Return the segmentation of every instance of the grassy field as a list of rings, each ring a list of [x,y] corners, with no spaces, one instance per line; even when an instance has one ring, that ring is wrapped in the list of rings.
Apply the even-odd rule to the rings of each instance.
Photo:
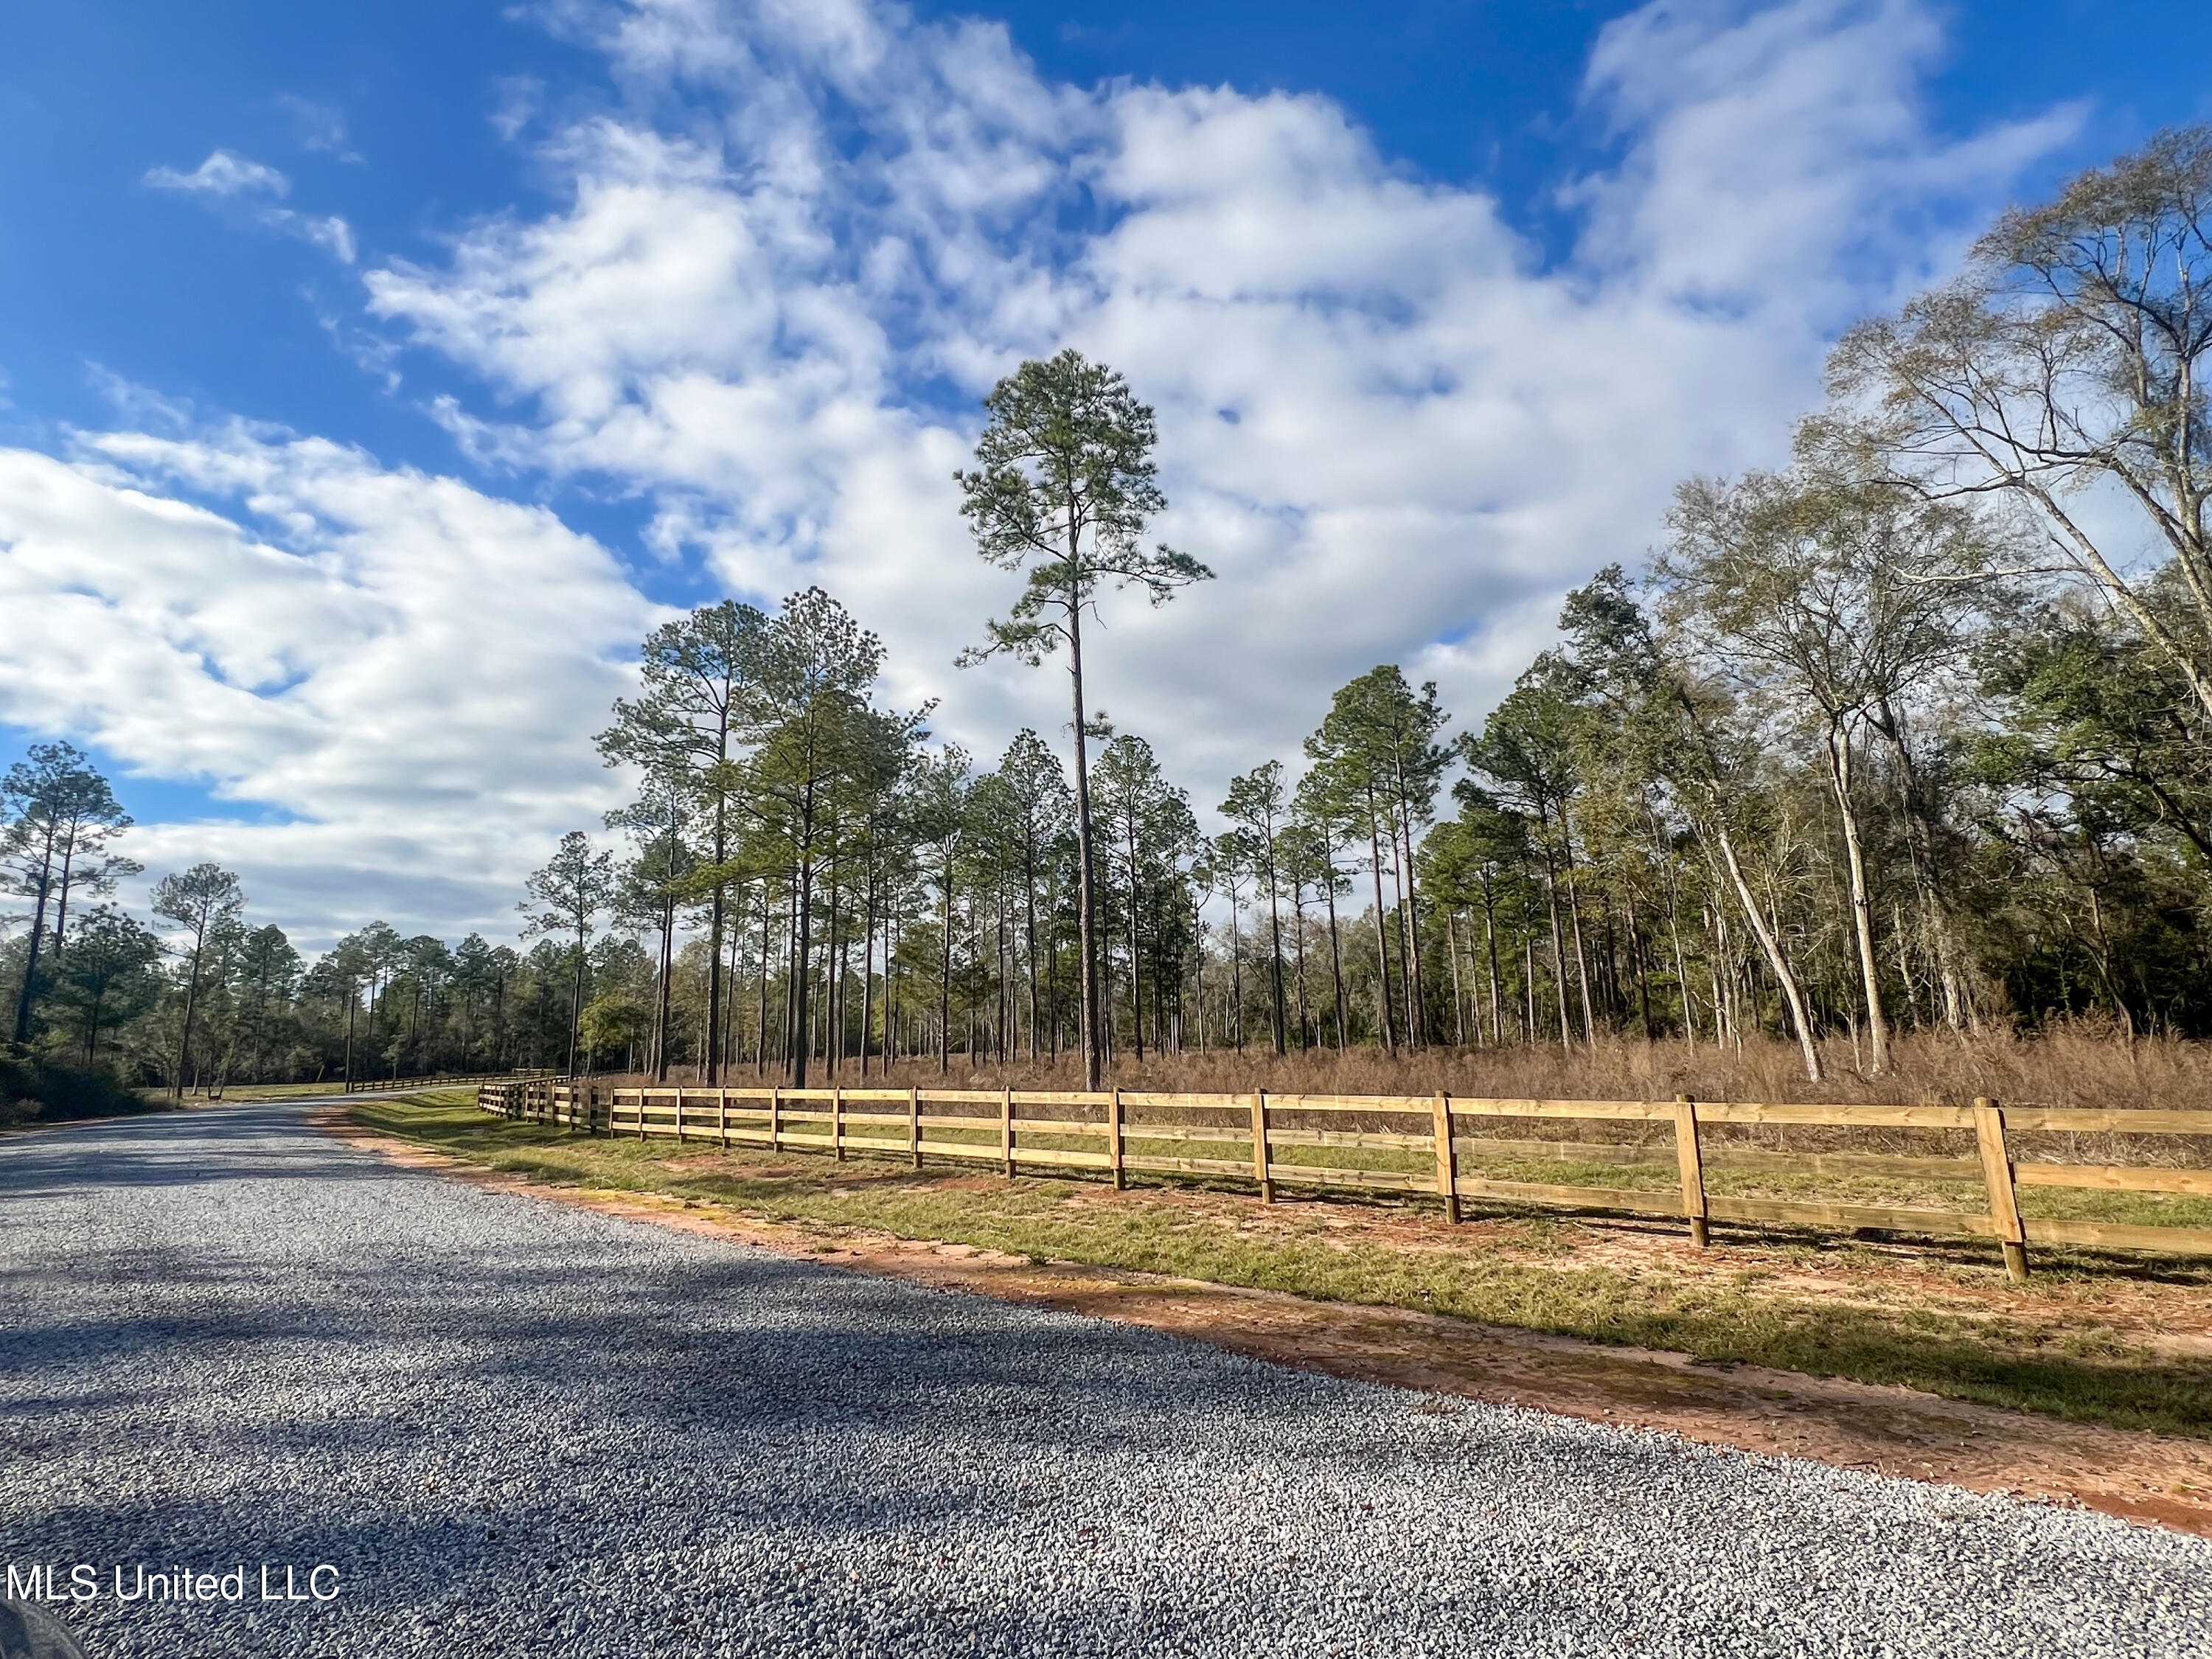
[[[599,1139],[489,1118],[459,1092],[353,1107],[359,1124],[528,1179],[627,1192],[652,1192],[823,1232],[866,1231],[1347,1302],[1394,1305],[1591,1340],[1684,1352],[1707,1364],[1747,1363],[1927,1391],[2093,1422],[2212,1438],[2212,1266],[2042,1252],[2030,1286],[2007,1287],[1991,1249],[1937,1243],[1904,1250],[1845,1239],[1740,1235],[1712,1252],[1692,1252],[1669,1226],[1504,1211],[1451,1230],[1428,1204],[1308,1200],[1265,1207],[1242,1192],[1142,1183],[1118,1194],[1097,1182],[909,1170],[890,1161],[710,1149]],[[1545,1179],[1582,1178],[1553,1163]],[[1602,1166],[1608,1185],[1628,1172]]]
[[[213,1099],[196,1092],[186,1096],[187,1105],[216,1104],[337,1096],[344,1093],[343,1083],[326,1081],[320,1083],[298,1083],[240,1085],[234,1084],[225,1086],[220,1096]],[[166,1091],[148,1091],[155,1098],[165,1100],[170,1098]]]

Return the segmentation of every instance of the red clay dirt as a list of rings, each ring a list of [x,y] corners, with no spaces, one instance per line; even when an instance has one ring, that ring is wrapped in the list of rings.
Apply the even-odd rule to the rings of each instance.
[[[337,1109],[318,1115],[322,1127],[404,1164],[436,1169],[487,1189],[517,1192],[918,1283],[1140,1325],[1291,1366],[1424,1391],[1537,1408],[1597,1422],[1662,1429],[1696,1441],[2096,1510],[2202,1536],[2212,1536],[2212,1443],[2072,1422],[1944,1398],[1904,1387],[1867,1384],[1739,1364],[1704,1365],[1682,1354],[1604,1346],[1401,1309],[1310,1301],[1287,1294],[1014,1255],[966,1246],[841,1229],[832,1240],[808,1229],[672,1198],[545,1184],[483,1168],[361,1128]]]

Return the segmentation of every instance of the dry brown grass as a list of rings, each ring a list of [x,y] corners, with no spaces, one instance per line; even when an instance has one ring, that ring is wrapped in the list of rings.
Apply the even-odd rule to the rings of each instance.
[[[1665,1099],[1684,1091],[1704,1100],[1856,1103],[1965,1103],[1982,1095],[2014,1104],[2212,1110],[2212,1044],[2165,1038],[2124,1039],[2107,1030],[2079,1025],[2027,1036],[1999,1030],[1969,1038],[1912,1033],[1896,1039],[1892,1067],[1879,1078],[1865,1074],[1845,1042],[1825,1046],[1826,1080],[1808,1083],[1796,1044],[1761,1038],[1736,1050],[1705,1042],[1603,1036],[1594,1048],[1433,1048],[1391,1055],[1374,1048],[1273,1056],[1266,1048],[1115,1058],[1109,1081],[1127,1089],[1423,1096],[1441,1090],[1471,1098]],[[1079,1088],[1081,1070],[1072,1059],[996,1065],[956,1054],[943,1073],[934,1060],[900,1062],[889,1080],[848,1060],[833,1077],[817,1062],[811,1083],[909,1086]],[[730,1075],[732,1086],[755,1079],[750,1064]],[[601,1077],[599,1082],[634,1085],[642,1079]]]

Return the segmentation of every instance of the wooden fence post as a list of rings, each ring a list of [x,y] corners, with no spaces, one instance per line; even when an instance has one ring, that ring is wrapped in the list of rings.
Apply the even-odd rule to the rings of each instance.
[[[1269,1152],[1267,1141],[1266,1091],[1261,1090],[1251,1097],[1251,1134],[1253,1147],[1255,1176],[1259,1184],[1263,1202],[1272,1204],[1274,1200],[1274,1188],[1269,1171]]]
[[[727,1106],[728,1092],[726,1087],[717,1087],[717,1134],[720,1146],[726,1150],[728,1146]]]
[[[1460,1201],[1456,1190],[1456,1163],[1448,1093],[1438,1091],[1432,1101],[1437,1189],[1443,1199],[1445,1218],[1451,1224],[1461,1220]]]
[[[1678,1094],[1674,1106],[1674,1123],[1684,1212],[1689,1221],[1692,1242],[1698,1248],[1708,1248],[1710,1241],[1708,1206],[1704,1180],[1697,1108],[1692,1096]]]
[[[1125,1190],[1126,1180],[1123,1160],[1123,1109],[1121,1091],[1116,1087],[1111,1091],[1108,1110],[1109,1143],[1108,1152],[1109,1173],[1113,1188],[1116,1190]]]
[[[1008,1088],[1001,1090],[1001,1149],[1004,1175],[1010,1179],[1015,1176],[1015,1137],[1012,1115],[1012,1091]]]
[[[684,1092],[680,1085],[675,1090],[675,1121],[676,1139],[680,1146],[684,1143]]]
[[[781,1085],[771,1085],[770,1130],[772,1152],[779,1152],[781,1148]]]
[[[638,1126],[638,1137],[641,1143],[647,1138],[647,1109],[649,1097],[648,1091],[641,1087],[635,1092],[635,1105]]]
[[[919,1113],[919,1087],[910,1087],[908,1092],[908,1120],[909,1150],[914,1168],[917,1170],[923,1169],[923,1157],[921,1142],[921,1121]]]
[[[833,1085],[831,1139],[835,1160],[838,1162],[847,1161],[842,1085]]]
[[[2028,1278],[2024,1231],[2017,1207],[2014,1171],[2006,1143],[2003,1114],[1995,1099],[1979,1097],[1972,1103],[1978,1146],[1990,1207],[2008,1277],[2016,1282]]]

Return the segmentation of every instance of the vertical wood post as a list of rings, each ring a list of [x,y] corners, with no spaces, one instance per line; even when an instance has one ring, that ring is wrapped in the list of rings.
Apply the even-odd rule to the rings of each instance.
[[[1994,1099],[1978,1097],[1972,1104],[1978,1144],[1990,1203],[2008,1278],[2017,1282],[2028,1278],[2024,1231],[2017,1208],[2013,1165],[2007,1149],[2002,1111]]]
[[[1702,1158],[1696,1103],[1688,1094],[1677,1094],[1674,1109],[1674,1123],[1684,1213],[1689,1221],[1692,1242],[1698,1249],[1710,1246],[1708,1207],[1702,1167]]]
[[[914,1168],[918,1170],[923,1168],[923,1157],[921,1140],[921,1121],[919,1113],[919,1087],[910,1087],[908,1092],[908,1146]]]
[[[1122,1191],[1127,1184],[1123,1162],[1123,1109],[1121,1091],[1116,1087],[1111,1091],[1108,1109],[1108,1147],[1109,1168],[1113,1188]]]
[[[1015,1175],[1015,1136],[1012,1115],[1012,1090],[1008,1088],[1001,1090],[1001,1149],[1004,1175],[1010,1179]]]
[[[1251,1097],[1251,1132],[1255,1177],[1259,1184],[1263,1202],[1272,1204],[1274,1200],[1274,1188],[1269,1171],[1270,1163],[1267,1122],[1267,1095],[1264,1090]]]
[[[1456,1189],[1456,1166],[1449,1095],[1439,1091],[1432,1100],[1437,1190],[1442,1197],[1446,1222],[1455,1224],[1461,1218],[1460,1202]]]
[[[842,1085],[833,1085],[832,1134],[833,1150],[836,1162],[847,1162],[844,1115]]]
[[[675,1099],[675,1120],[676,1139],[681,1146],[684,1141],[684,1092],[680,1085],[674,1091]]]
[[[648,1097],[647,1091],[641,1088],[635,1094],[635,1108],[637,1115],[638,1137],[641,1142],[647,1137],[647,1107]]]
[[[772,1152],[779,1152],[781,1148],[781,1085],[772,1085],[771,1091],[770,1128]]]
[[[729,1143],[727,1117],[728,1091],[726,1086],[717,1089],[717,1134],[719,1144],[726,1150]]]

